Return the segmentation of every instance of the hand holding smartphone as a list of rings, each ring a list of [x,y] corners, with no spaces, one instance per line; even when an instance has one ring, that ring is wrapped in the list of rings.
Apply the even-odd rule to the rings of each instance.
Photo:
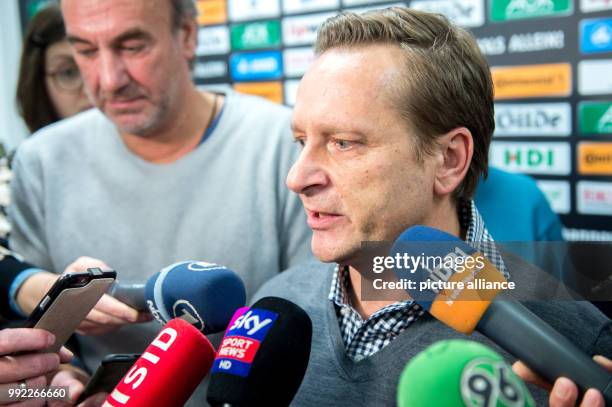
[[[38,328],[47,330],[55,335],[55,343],[41,352],[58,352],[106,291],[116,278],[116,271],[104,271],[98,268],[91,268],[84,272],[63,274],[55,283],[32,312],[25,324],[26,328]]]
[[[127,373],[141,355],[139,354],[111,354],[104,357],[100,365],[88,383],[85,389],[77,401],[77,404],[79,404],[88,398],[98,393],[110,393]]]

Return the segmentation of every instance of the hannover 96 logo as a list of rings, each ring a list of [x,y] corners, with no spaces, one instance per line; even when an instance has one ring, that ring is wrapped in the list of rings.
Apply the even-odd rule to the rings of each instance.
[[[463,370],[461,380],[461,392],[463,400],[466,406],[475,407],[534,407],[535,403],[523,382],[515,375],[507,364],[502,361],[492,359],[485,357],[480,357],[467,364]]]

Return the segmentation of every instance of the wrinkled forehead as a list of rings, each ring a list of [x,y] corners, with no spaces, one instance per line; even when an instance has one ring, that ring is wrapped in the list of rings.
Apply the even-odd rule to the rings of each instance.
[[[113,38],[126,31],[136,29],[147,32],[154,32],[164,30],[170,30],[171,24],[171,0],[61,0],[61,7],[68,36],[76,36],[80,38],[93,39]]]
[[[370,123],[376,123],[380,118],[381,112],[391,113],[395,108],[391,100],[392,90],[397,87],[401,77],[400,71],[402,68],[400,51],[391,46],[374,46],[330,49],[317,58],[303,77],[298,88],[294,110],[294,120],[300,123],[304,117],[315,117],[337,122],[343,119],[349,122],[354,122],[359,118],[367,118]]]

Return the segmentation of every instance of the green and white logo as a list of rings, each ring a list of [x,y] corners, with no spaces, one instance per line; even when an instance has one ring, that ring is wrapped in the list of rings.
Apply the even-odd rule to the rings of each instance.
[[[582,102],[579,106],[579,122],[580,132],[583,134],[612,134],[612,102]]]
[[[504,362],[487,357],[481,357],[473,360],[465,366],[462,373],[461,380],[461,394],[465,405],[472,407],[531,407],[535,406],[535,402],[529,393],[526,387],[521,381]]]
[[[571,172],[571,151],[569,143],[555,142],[504,142],[495,141],[490,145],[490,164],[511,172],[523,172],[531,174],[554,175],[569,175]]]
[[[533,18],[566,15],[571,14],[573,10],[573,5],[571,0],[491,0],[491,21],[502,21]]]
[[[272,20],[245,24],[240,24],[236,25],[231,28],[231,37],[232,49],[237,50],[244,50],[264,48],[270,48],[279,47],[281,42],[280,29],[280,22],[277,20]]]

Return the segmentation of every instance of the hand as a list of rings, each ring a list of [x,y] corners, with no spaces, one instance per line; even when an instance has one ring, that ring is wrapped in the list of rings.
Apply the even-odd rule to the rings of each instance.
[[[30,314],[59,277],[59,275],[54,273],[46,272],[41,271],[27,278],[20,287],[16,296],[16,302],[21,309],[26,315]],[[65,269],[64,273],[72,273],[85,271],[89,268],[96,267],[103,269],[111,269],[103,261],[93,258],[84,256],[79,258],[72,263]]]
[[[140,312],[132,308],[107,294],[104,294],[95,306],[81,323],[76,332],[85,335],[99,335],[113,331],[127,324],[147,322],[153,319],[150,313],[144,312]]]
[[[21,310],[27,315],[31,314],[40,301],[53,285],[60,275],[53,273],[41,271],[27,278],[18,289],[16,297],[16,301]]]
[[[70,273],[83,272],[90,268],[99,268],[103,270],[112,270],[104,261],[94,258],[86,256],[81,256],[72,263],[66,267],[63,274]]]
[[[105,293],[103,296],[79,326],[76,332],[85,335],[99,335],[113,331],[126,324],[146,322],[150,321],[152,317],[149,313],[139,312]],[[89,268],[97,267],[106,270],[112,269],[108,265],[101,260],[85,256],[79,258],[66,268],[65,273],[70,272],[79,272],[84,271]]]
[[[49,406],[54,407],[62,407],[73,406],[76,402],[85,388],[85,384],[89,378],[87,374],[81,370],[73,366],[62,366],[59,372],[55,375],[51,381],[51,386],[64,386],[68,387],[69,400],[65,401],[54,400],[49,402]],[[97,407],[102,405],[107,397],[107,393],[98,393],[86,399],[86,400],[79,404],[79,407]]]
[[[45,375],[55,371],[61,362],[68,362],[72,357],[72,353],[63,347],[59,353],[34,353],[15,356],[9,356],[15,353],[40,351],[52,345],[55,341],[54,335],[42,329],[19,328],[15,329],[5,329],[0,332],[0,356],[0,377],[0,394],[8,394],[8,389],[16,389],[24,380],[27,388],[43,388],[48,384]],[[45,405],[32,400],[23,405]]]
[[[525,381],[536,385],[550,391],[549,402],[549,407],[572,407],[576,406],[578,395],[578,388],[572,381],[564,377],[557,378],[553,386],[536,374],[520,361],[517,361],[512,367],[515,373]],[[605,402],[603,397],[599,391],[595,389],[588,389],[585,393],[579,407],[605,407]],[[594,360],[601,365],[607,370],[612,372],[612,361],[602,356],[595,356]]]

